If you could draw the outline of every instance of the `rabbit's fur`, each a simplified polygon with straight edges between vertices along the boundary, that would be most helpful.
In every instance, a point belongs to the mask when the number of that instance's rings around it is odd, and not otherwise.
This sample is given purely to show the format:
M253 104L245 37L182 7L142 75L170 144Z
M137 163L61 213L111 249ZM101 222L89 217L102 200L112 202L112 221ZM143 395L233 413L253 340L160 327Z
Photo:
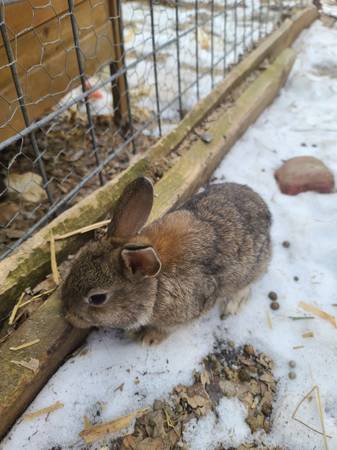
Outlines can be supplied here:
M240 302L247 298L250 284L265 271L271 255L270 234L271 216L267 206L258 194L246 186L230 183L211 185L181 206L141 230L151 211L153 199L153 185L147 178L138 178L126 188L115 209L107 236L102 241L89 243L75 260L62 288L62 295L69 321L76 327L105 326L132 330L146 343L161 342L170 328L196 318L213 306L219 296L224 299L225 311L234 312ZM103 303L94 305L89 302Z

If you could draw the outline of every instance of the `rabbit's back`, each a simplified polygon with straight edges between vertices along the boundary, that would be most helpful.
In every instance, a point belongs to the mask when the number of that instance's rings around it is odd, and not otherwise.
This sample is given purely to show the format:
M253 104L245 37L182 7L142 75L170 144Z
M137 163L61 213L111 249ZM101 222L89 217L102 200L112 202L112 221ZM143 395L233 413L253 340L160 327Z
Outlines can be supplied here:
M212 242L210 242L212 250L203 262L204 272L217 276L226 292L232 292L249 284L265 270L270 257L270 237L271 215L266 204L260 196L249 187L234 183L225 183L209 186L201 193L195 195L180 208L191 212L194 217L212 229ZM207 236L200 237L207 240Z

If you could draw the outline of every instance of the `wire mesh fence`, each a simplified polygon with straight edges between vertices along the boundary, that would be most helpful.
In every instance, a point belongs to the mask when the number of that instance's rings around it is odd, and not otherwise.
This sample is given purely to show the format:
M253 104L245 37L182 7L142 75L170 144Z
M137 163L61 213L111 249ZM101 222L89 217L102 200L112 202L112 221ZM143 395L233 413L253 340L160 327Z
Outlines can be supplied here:
M305 6L305 0L186 0L138 1L102 0L20 0L14 3L0 0L0 185L0 259L4 258L24 240L66 208L109 180L118 172L126 168L134 154L144 151L161 136L171 130L197 102L208 94L242 56L279 25L289 8Z

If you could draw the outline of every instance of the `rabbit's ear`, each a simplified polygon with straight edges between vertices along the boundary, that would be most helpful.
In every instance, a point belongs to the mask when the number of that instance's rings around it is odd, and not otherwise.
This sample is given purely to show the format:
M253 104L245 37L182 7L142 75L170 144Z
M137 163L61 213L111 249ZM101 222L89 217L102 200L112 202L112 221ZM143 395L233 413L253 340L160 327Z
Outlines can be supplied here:
M148 178L140 177L130 183L124 190L118 201L113 213L111 221L108 227L108 234L110 237L127 238L135 235L145 224L150 214L153 203L153 184Z
M158 255L152 247L148 246L149 247L135 248L124 248L121 252L121 257L124 265L129 272L133 275L139 275L150 277L156 276L160 272L161 268L161 262Z

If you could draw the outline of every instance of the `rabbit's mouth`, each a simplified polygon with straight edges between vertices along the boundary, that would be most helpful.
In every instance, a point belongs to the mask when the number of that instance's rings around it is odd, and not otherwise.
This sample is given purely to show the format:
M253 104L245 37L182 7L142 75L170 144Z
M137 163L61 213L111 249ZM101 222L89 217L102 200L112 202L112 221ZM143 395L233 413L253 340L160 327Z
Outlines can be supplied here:
M76 314L69 312L68 311L65 315L66 320L74 327L77 328L83 328L81 329L88 328L94 326L92 323L79 316Z

